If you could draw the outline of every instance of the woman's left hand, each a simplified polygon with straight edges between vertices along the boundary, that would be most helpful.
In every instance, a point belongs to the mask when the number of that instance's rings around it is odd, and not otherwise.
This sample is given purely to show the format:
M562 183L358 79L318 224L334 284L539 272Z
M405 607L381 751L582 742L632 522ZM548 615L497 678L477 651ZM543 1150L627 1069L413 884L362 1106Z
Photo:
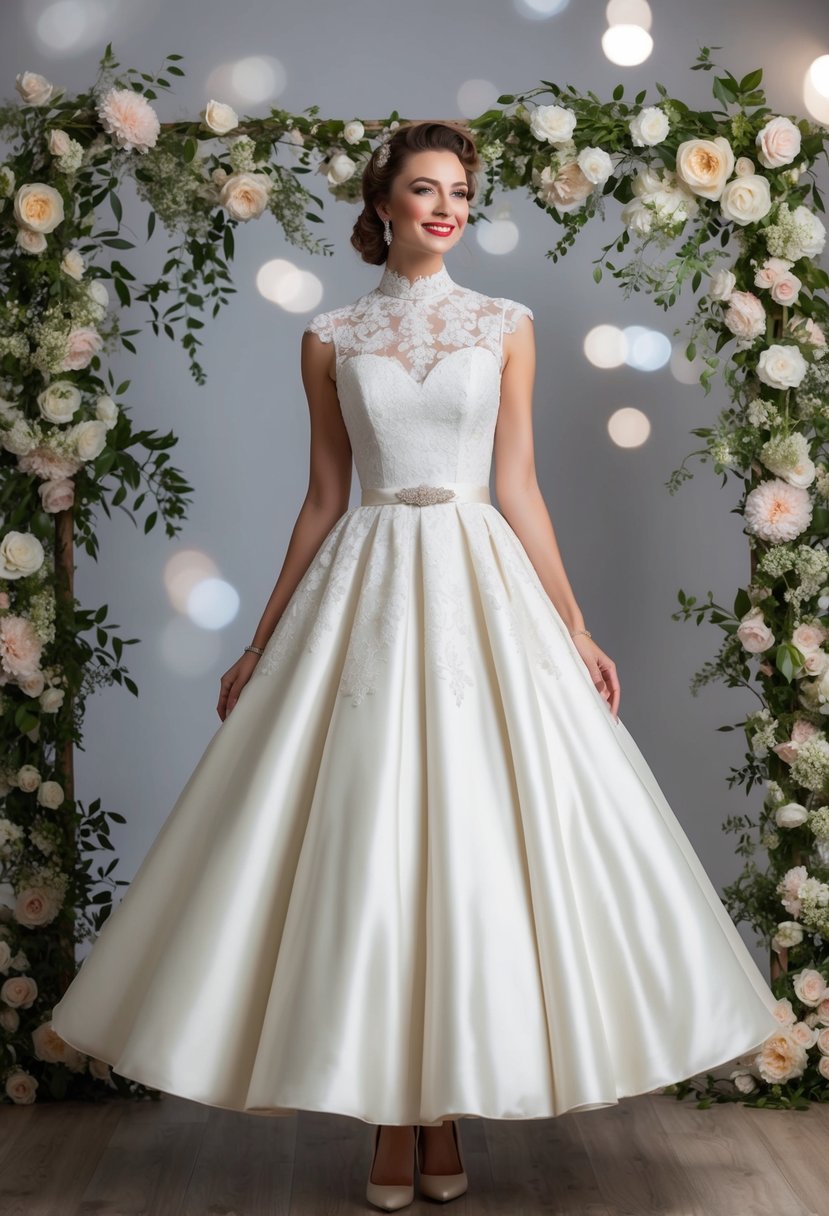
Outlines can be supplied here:
M586 634L578 633L572 639L586 665L595 686L607 702L614 719L618 721L618 709L621 691L614 661L590 638Z

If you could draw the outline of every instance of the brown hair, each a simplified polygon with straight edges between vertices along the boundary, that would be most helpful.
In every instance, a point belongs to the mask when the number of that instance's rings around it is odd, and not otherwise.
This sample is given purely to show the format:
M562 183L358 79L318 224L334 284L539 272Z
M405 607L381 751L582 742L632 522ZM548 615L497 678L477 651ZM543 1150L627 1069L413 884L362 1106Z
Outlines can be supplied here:
M376 210L376 204L389 198L393 181L402 169L407 158L412 153L427 150L447 150L455 153L463 165L467 181L468 198L471 203L477 192L477 180L475 176L481 164L474 140L469 130L461 124L448 121L425 120L399 125L387 139L389 154L385 165L378 167L376 161L380 144L373 152L363 172L362 183L363 210L354 225L350 243L361 255L363 261L376 265L384 264L388 255L388 246L384 239L384 224Z

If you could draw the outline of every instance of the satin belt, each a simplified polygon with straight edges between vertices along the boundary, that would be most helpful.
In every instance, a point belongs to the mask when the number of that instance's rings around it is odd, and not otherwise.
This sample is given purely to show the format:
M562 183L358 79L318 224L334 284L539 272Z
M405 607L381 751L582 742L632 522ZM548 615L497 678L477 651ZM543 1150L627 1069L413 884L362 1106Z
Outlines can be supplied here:
M409 486L363 487L360 505L403 504L422 506L437 505L443 502L456 502L463 501L491 503L489 485L469 482L444 482L437 484L421 484Z

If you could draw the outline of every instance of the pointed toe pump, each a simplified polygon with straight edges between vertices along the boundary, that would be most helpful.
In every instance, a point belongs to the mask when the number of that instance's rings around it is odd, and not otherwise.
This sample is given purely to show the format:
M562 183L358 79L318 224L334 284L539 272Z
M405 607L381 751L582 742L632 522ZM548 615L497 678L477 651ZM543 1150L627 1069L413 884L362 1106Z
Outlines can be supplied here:
M449 1174L428 1174L423 1172L422 1166L424 1151L422 1128L418 1128L416 1145L419 1174L419 1189L421 1194L431 1199L443 1202L456 1198L465 1193L468 1188L468 1179L464 1167L460 1146L457 1120L451 1120L454 1142L461 1169L459 1173Z
M368 1202L385 1211L395 1211L412 1203L414 1198L414 1184L380 1184L372 1181L372 1176L377 1155L381 1128L378 1124L375 1135L374 1149L366 1192ZM414 1139L414 1146L417 1142L417 1131L415 1128Z

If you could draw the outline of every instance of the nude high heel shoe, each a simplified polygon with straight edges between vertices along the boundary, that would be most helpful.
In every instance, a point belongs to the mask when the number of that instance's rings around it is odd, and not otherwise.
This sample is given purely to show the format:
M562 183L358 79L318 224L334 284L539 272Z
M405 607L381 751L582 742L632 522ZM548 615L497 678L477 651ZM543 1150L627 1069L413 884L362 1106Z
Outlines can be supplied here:
M376 1159L379 1142L381 1126L378 1125L375 1133L374 1150L366 1192L366 1197L369 1202L385 1211L393 1211L404 1207L412 1203L414 1198L414 1184L379 1184L372 1181L371 1177ZM415 1129L414 1144L417 1144L417 1129Z
M422 1169L423 1147L420 1125L418 1129L416 1142L419 1175L419 1189L424 1196L438 1201L445 1202L460 1196L468 1190L468 1179L465 1171L460 1147L457 1120L451 1120L455 1145L461 1168L460 1173L448 1174L425 1174Z

